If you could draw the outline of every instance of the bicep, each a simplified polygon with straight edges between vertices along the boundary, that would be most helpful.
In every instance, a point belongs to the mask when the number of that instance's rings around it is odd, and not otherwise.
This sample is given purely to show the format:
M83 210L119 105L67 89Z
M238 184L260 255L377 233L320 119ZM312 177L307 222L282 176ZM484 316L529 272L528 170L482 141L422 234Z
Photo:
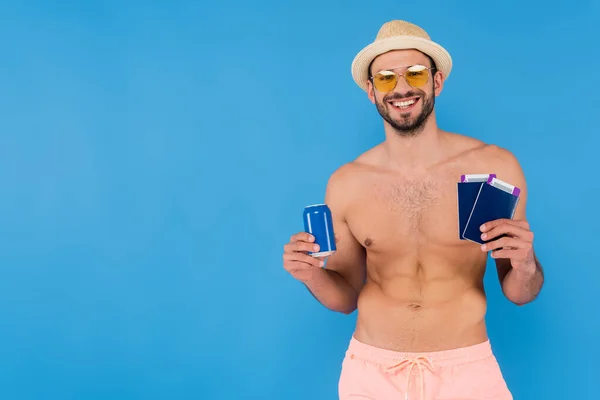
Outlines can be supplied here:
M527 219L526 214L528 194L528 189L526 179L522 168L516 157L511 153L507 151L503 160L503 164L501 170L503 173L497 177L500 179L519 188L520 192L518 202L513 216L513 220L518 221L526 221ZM502 282L512 267L511 263L509 259L496 259L495 262L500 282Z
M325 268L336 272L350 284L358 294L364 284L366 277L366 256L364 247L356 240L343 217L335 218L335 207L332 211L334 230L339 239L336 245L337 251L328 258Z
M504 178L500 178L515 186L520 190L518 203L513 218L515 220L519 220L526 221L526 212L528 196L528 187L524 172L520 164L514 155L510 154L506 162Z
M509 259L496 259L495 261L498 277L500 284L502 284L506 276L510 271L513 268Z
M337 172L331 177L328 183L325 198L325 203L330 207L334 232L338 239L336 245L337 251L328 258L325 267L327 269L336 272L354 288L358 294L364 284L366 277L366 252L364 248L353 234L347 222L347 214L350 207L350 198L348 195L348 182L352 182L352 179L347 179L343 178L345 174Z

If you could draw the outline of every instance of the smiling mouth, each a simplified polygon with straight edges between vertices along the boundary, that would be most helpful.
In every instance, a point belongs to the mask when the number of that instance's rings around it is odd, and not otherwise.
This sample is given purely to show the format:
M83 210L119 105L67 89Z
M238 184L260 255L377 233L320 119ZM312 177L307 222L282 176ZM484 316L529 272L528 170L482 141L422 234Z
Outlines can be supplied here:
M413 108L418 102L420 98L416 97L418 98L413 98L405 100L399 101L389 101L388 103L393 107L399 110L403 111L407 111Z

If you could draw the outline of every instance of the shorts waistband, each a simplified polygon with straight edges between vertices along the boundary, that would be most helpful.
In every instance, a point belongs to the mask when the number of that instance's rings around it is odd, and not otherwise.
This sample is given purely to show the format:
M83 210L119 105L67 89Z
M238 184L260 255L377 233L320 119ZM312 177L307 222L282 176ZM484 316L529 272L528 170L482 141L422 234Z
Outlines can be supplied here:
M401 362L405 360L428 359L430 363L433 363L439 366L450 365L457 365L480 361L493 356L491 345L489 340L473 345L454 349L426 352L402 352L375 347L359 341L353 335L346 353L346 357L361 359L373 363L383 365L393 365Z

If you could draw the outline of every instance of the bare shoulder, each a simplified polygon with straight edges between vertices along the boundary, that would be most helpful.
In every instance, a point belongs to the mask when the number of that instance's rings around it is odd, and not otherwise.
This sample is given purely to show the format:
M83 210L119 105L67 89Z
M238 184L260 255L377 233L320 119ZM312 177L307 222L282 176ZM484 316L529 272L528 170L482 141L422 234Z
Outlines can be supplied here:
M375 171L382 158L382 148L380 144L366 151L353 160L341 166L330 176L328 184L333 187L337 187L341 186L345 189L347 189L349 185L353 185L360 181L360 178L371 172Z
M460 158L464 156L468 156L476 153L484 149L487 145L485 142L473 137L453 132L442 132L444 133L443 137L446 143L446 147L449 149L450 155Z
M520 188L520 196L519 205L514 216L518 219L524 219L526 205L528 201L528 186L524 172L520 162L514 153L507 149L494 144L487 144L472 154L477 160L477 164L485 166L485 170L496 174L498 179Z
M493 144L489 144L482 148L479 156L488 163L490 168L494 170L500 180L504 180L515 185L525 186L525 176L520 162L513 152L505 148Z
M458 160L461 165L468 165L474 170L480 173L495 173L499 179L519 187L522 193L526 191L526 179L520 162L514 153L508 149L495 144L487 143L475 138L464 135L453 133L447 133L447 142L452 155Z
M519 161L512 151L494 144L490 144L478 139L468 136L455 133L447 133L448 141L456 156L465 159L465 161L475 163L491 169L498 175L502 175L509 179L522 179L523 172Z
M368 181L373 172L377 170L377 163L381 158L381 147L377 146L359 155L356 159L342 165L334 171L328 179L326 193L326 202L341 210L345 208L355 200L356 195L360 193L361 189Z

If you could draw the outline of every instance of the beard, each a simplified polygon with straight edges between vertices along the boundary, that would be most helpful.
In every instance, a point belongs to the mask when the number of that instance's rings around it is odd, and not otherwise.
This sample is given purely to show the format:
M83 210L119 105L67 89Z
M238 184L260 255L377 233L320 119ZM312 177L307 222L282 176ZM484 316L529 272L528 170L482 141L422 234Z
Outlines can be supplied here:
M426 123L434 108L435 102L435 95L428 96L422 91L410 91L405 94L393 93L385 96L381 102L376 100L376 106L379 113L385 121L389 123L400 136L405 137L413 137L418 135L424 128ZM392 106L387 102L394 101L400 101L406 98L414 97L419 96L422 103L421 108L421 112L412 118L409 113L400 114L400 118L393 119L390 114Z

